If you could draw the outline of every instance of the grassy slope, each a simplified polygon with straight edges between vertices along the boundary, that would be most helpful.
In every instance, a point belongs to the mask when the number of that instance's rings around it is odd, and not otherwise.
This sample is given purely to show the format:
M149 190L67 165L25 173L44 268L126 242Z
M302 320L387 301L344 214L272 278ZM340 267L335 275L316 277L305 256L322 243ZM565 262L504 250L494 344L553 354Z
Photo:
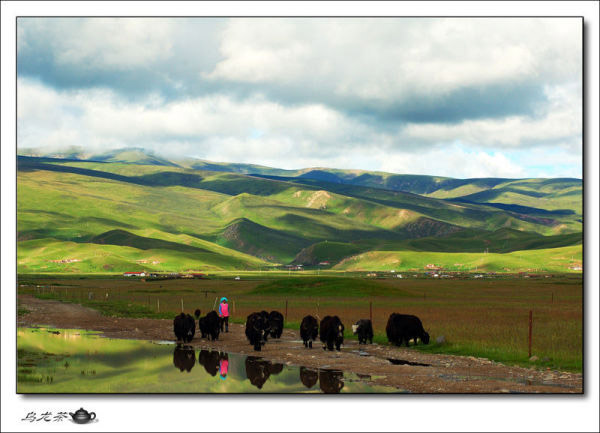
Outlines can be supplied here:
M509 227L520 230L533 231L547 235L581 231L581 224L578 215L544 214L542 218L536 215L529 216L490 207L459 203L447 202L407 193L305 179L283 178L288 181L279 181L235 174L185 170L174 168L167 169L169 176L165 175L164 169L156 166L135 166L136 181L196 187L229 195L250 194L268 198L291 205L296 208L301 207L325 210L329 213L335 213L359 222L387 229L396 229L421 217L425 217L449 224L491 230L501 227ZM132 165L117 164L69 163L70 167L90 164L90 168L118 174L132 173Z
M248 255L210 243L197 236L203 231L219 229L208 208L220 199L220 195L212 192L175 187L151 188L103 179L96 179L70 174L37 171L18 174L18 249L19 269L33 270L83 272L131 270L142 266L135 266L135 260L159 260L160 266L143 265L144 269L186 269L200 266L216 269L239 267L257 267L262 261ZM47 260L74 258L83 260L69 264L55 264ZM121 231L119 236L109 235L116 228Z
M428 195L431 197L442 198L460 197L474 202L485 203L485 202L514 204L533 207L548 210L572 210L580 216L582 211L582 181L571 179L523 179L500 183L491 188L477 191L472 191L465 187L449 191L439 190Z
M536 214L530 215L514 212L509 212L489 206L433 199L410 193L328 182L319 180L305 179L285 179L298 185L306 185L312 187L305 196L314 195L313 189L317 188L344 197L346 201L338 201L332 194L331 203L327 208L330 212L341 212L358 215L363 218L371 218L371 212L376 215L377 219L395 222L393 218L399 219L399 210L403 210L408 219L424 216L444 223L487 230L495 230L501 227L507 227L524 231L531 231L549 235L581 231L582 225L577 215L565 215L561 213L544 213L543 218ZM389 212L383 216L380 209L372 209L376 204L381 205L388 209L395 209L396 214ZM352 203L351 199L359 200L358 204ZM293 198L300 202L302 196Z
M462 271L501 272L505 271L510 272L544 271L553 272L569 272L569 267L573 264L581 264L582 256L581 245L567 247L518 251L503 254L491 253L457 253L421 252L415 255L413 251L370 251L345 259L333 269L350 271L369 270L388 271L393 269L403 271L409 270L424 271L427 264L433 264L449 270Z
M500 247L497 237L480 229L505 225L544 232L551 229L541 224L516 218L502 210L461 203L452 203L399 192L305 180L299 183L258 178L228 173L188 170L176 167L114 163L62 162L57 173L52 165L39 166L21 164L18 176L18 226L20 271L116 272L137 269L136 260L158 261L160 266L141 265L146 269L175 269L203 267L209 269L255 268L265 263L253 256L274 262L290 262L302 251L314 260L341 260L349 255L370 250L395 250L478 251L489 237L493 240L491 251L507 251L519 248L540 248L577 243L577 237L543 237L517 232ZM80 246L104 244L111 258L94 259ZM46 249L38 244L24 242L39 239L45 244L64 243L63 250L55 249L51 258L43 253ZM70 264L56 264L48 261L73 257L74 252L86 258ZM475 226L478 230L453 233L459 226ZM316 244L317 255L307 249ZM405 239L433 235L421 240ZM558 189L557 185L548 184L547 188Z

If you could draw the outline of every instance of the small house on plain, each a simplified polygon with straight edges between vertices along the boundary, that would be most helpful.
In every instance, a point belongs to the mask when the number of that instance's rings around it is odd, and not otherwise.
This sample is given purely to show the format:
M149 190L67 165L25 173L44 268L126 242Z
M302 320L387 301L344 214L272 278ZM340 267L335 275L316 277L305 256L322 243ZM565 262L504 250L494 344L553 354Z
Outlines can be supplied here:
M123 276L128 277L134 276L141 277L145 277L146 275L145 271L140 271L142 272L127 272L123 273Z

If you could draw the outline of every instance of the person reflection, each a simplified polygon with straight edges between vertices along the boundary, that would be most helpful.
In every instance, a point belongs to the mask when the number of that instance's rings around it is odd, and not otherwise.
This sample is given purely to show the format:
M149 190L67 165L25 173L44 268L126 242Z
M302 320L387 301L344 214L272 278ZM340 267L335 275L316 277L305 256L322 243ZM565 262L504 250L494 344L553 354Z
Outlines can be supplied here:
M318 375L317 371L304 367L300 367L300 379L303 384L306 388L311 388L317 383L318 379Z
M184 346L179 346L175 348L173 355L173 363L175 367L180 369L181 372L186 371L189 373L194 366L196 362L195 353L194 349Z
M207 373L212 376L216 376L216 375L219 370L219 363L220 359L219 352L215 351L201 350L198 356L198 362L203 365Z
M220 379L225 380L227 376L228 372L229 363L228 354L224 352L220 352L219 355L219 369Z
M344 385L343 380L343 372L336 370L319 370L319 376L320 388L322 392L327 393L339 393Z

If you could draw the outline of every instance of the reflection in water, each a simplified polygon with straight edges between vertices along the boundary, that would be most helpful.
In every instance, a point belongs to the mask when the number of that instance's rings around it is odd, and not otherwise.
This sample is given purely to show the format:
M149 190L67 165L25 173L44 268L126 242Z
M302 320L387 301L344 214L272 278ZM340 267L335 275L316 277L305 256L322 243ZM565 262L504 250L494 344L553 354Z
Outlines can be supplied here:
M199 364L203 365L207 373L208 373L212 376L216 375L219 369L219 352L215 351L201 350L198 355L198 360Z
M199 364L203 365L207 373L214 377L218 372L222 379L225 379L227 375L229 366L229 355L224 352L204 350L200 350L198 356L198 360Z
M261 358L252 356L248 356L245 362L246 374L252 385L256 386L260 390L265 383L269 379L270 375L277 375L283 371L283 364L274 364Z
M188 346L178 347L148 341L100 338L95 334L79 330L52 330L58 332L46 332L39 329L19 328L17 342L17 392L22 393L231 393L281 392L292 393L319 391L317 370L302 368L299 375L300 367L272 363L263 359L239 354L197 349L198 353ZM344 373L343 392L397 392L394 388L371 385L361 382L353 373ZM324 371L321 375L321 390L328 392L338 392L342 387L341 374ZM183 374L184 370L191 373L193 368L194 374ZM66 338L77 334L77 339ZM205 368L195 367L197 362Z
M219 354L219 372L221 379L225 380L227 376L228 372L229 364L229 357L227 353L221 352Z
M344 386L343 379L343 372L338 370L319 370L319 375L320 389L325 393L339 393Z
M318 379L318 375L317 371L304 367L300 367L299 372L300 370L300 379L303 385L307 388L311 388L317 383Z
M174 349L173 355L173 363L175 367L179 368L181 372L186 371L189 373L194 366L196 362L195 353L194 349L189 347L183 346L183 347L179 346Z

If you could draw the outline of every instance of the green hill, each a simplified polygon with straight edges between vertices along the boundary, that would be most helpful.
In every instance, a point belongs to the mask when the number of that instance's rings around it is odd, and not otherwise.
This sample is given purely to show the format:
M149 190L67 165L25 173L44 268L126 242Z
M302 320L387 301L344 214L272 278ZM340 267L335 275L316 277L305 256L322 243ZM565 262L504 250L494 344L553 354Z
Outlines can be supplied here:
M333 269L352 271L405 271L422 272L427 270L427 265L434 265L450 271L477 272L559 272L571 272L570 267L574 265L581 265L582 255L581 245L568 247L519 251L504 254L492 253L451 253L427 252L423 251L416 254L412 251L370 251L346 258Z
M197 170L167 161L147 160L149 165L142 164L145 152L129 151L106 154L107 160L93 162L44 157L19 157L17 177L17 251L19 272L121 272L126 270L253 269L270 264L291 263L317 264L324 261L343 267L360 255L404 252L461 253L510 253L517 250L546 250L571 246L581 251L581 222L577 206L581 188L571 179L503 181L484 179L477 185L490 188L451 201L405 192L309 178L302 173L291 177L255 176L223 171ZM534 198L522 204L506 204L504 196L515 191ZM550 196L562 201L560 205L538 206L533 200L550 200ZM340 178L356 173L335 171ZM573 204L569 209L561 207L566 203ZM503 202L492 201L500 196Z

